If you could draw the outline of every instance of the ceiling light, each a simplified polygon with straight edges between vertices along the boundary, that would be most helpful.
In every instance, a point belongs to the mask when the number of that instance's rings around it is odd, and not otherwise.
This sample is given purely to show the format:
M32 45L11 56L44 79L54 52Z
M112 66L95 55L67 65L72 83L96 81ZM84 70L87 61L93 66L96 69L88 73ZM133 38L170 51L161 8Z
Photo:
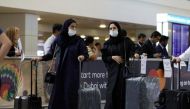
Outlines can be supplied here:
M106 25L104 24L100 24L99 27L102 28L106 28Z
M82 38L83 38L87 37L84 35L79 36Z
M105 38L105 42L106 41L110 38Z
M101 38L97 37L94 37L95 40L99 40Z
M42 19L39 17L36 19L39 21Z

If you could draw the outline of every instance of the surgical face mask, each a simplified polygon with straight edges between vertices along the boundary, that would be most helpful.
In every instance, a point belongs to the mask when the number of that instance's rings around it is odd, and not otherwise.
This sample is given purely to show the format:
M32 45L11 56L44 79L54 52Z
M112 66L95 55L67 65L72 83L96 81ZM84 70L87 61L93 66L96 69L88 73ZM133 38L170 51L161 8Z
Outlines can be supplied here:
M118 35L118 30L110 30L109 34L113 37L117 37Z
M76 34L76 30L69 29L68 31L68 35L71 37L75 35Z

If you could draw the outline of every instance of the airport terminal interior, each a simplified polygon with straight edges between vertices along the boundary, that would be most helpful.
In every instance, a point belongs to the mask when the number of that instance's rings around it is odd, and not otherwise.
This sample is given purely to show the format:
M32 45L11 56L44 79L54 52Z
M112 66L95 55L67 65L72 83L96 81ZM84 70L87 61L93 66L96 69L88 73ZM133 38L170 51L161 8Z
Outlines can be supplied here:
M76 99L82 98L80 103L78 103L79 109L190 109L182 106L183 104L189 106L190 106L190 101L185 104L182 100L179 104L183 107L171 108L167 108L172 104L161 107L162 106L159 100L161 94L168 92L164 92L166 89L170 91L184 89L188 92L188 101L190 98L190 69L189 58L183 61L182 54L188 50L190 43L190 0L44 0L0 0L0 29L12 40L9 36L9 29L14 28L18 32L19 42L12 41L17 44L13 49L18 45L18 50L21 48L20 54L17 54L16 49L14 56L8 53L0 63L0 109L30 109L30 100L28 100L27 108L21 105L24 100L23 96L30 96L32 86L34 95L36 91L41 100L40 105L41 109L59 109L54 107L49 106L49 104L59 104L54 102L50 103L51 96L54 89L54 84L58 82L50 83L45 82L47 72L52 65L56 67L52 69L60 68L60 64L51 60L45 61L35 61L41 57L47 56L44 48L46 40L53 34L53 29L56 23L62 25L59 30L63 35L67 19L73 19L76 23L76 34L86 43L89 37L92 37L94 46L96 46L92 52L94 52L98 49L96 44L100 44L102 51L100 49L101 55L95 57L95 58L84 61L82 65L78 67L68 62L70 69L78 69L80 79L79 86L84 88L93 88L91 90L95 91L94 98L91 103L87 98L81 94L77 95ZM123 37L127 37L136 46L141 43L139 37L141 35L145 36L143 44L145 44L147 40L151 40L152 45L154 45L152 40L157 37L151 36L155 33L162 38L157 39L156 45L166 49L167 56L158 56L154 55L150 59L148 53L146 53L135 50L135 59L130 57L128 67L130 73L139 74L138 77L136 76L127 77L120 83L125 82L123 99L119 98L116 101L118 95L109 95L116 92L112 92L106 91L111 88L107 85L109 76L112 71L106 66L114 60L112 55L112 61L107 62L103 56L105 56L103 48L108 46L104 43L114 39L111 33L111 25L113 24L118 30L120 35L120 31L117 24L110 22L117 22L126 33ZM141 79L138 81L143 81L145 85L139 88L132 83L133 79L131 78ZM131 88L128 91L128 87L135 87L134 90L140 90L139 93L145 93L138 96ZM65 102L66 100L65 107L68 103L72 103L75 101L66 101L70 99L63 99L59 103ZM172 59L180 60L179 64L172 64ZM167 40L167 44L161 45L161 39ZM57 59L56 50L51 55ZM139 103L142 95L146 100ZM89 104L89 107L80 107L85 102L85 105ZM71 22L67 28L67 32L70 31ZM100 105L100 108L93 108L93 105ZM87 52L89 57L91 56L88 46ZM116 88L120 88L118 84L114 83ZM174 104L178 104L178 102L170 101ZM65 109L75 109L70 107L66 107ZM142 87L148 90L147 91L143 91ZM99 98L95 99L98 92ZM54 44L54 50L58 47ZM66 72L64 68L62 68L62 72ZM108 102L109 96L111 96L111 100ZM31 84L31 77L33 77L32 85ZM80 60L80 56L75 58ZM117 103L121 103L121 108ZM74 52L70 51L71 56ZM130 97L134 98L132 102ZM113 102L113 104L108 104L109 102ZM50 51L52 50L53 46L51 46ZM83 48L81 44L79 48ZM129 45L128 49L133 45ZM66 52L67 48L63 48ZM35 73L37 72L37 80ZM74 77L72 81L76 81ZM91 98L91 94L87 97ZM82 102L85 98L87 101L86 101ZM116 61L121 66L120 62ZM81 64L79 61L77 65ZM112 65L112 67L118 67L113 65ZM57 41L59 47L59 41ZM111 54L105 54L109 56ZM2 47L1 42L0 47ZM67 91L65 93L60 95L64 95Z

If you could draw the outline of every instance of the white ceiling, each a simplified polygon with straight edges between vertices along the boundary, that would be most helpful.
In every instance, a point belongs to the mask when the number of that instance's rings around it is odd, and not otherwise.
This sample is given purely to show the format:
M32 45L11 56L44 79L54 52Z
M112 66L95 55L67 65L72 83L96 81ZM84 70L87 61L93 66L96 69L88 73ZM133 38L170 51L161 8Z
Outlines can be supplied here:
M9 13L26 13L35 14L39 15L42 19L39 23L44 24L50 24L59 23L63 23L65 19L72 18L73 18L77 21L79 29L80 28L97 29L99 29L99 27L98 27L100 23L104 23L108 25L110 21L108 20L99 19L89 18L84 17L74 16L59 14L45 12L35 11L28 10L22 9L9 8L5 7L0 7L0 14L2 13L6 14L5 13L11 14ZM124 22L120 22L121 26L126 29L143 29L156 28L153 26L145 25L135 24Z

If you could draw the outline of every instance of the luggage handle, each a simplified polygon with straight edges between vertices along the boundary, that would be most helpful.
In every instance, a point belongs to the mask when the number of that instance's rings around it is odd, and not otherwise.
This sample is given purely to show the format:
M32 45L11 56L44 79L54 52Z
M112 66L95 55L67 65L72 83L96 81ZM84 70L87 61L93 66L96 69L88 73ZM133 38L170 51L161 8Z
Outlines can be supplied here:
M35 77L36 75L35 82L35 94L37 97L37 68L38 70L37 66L38 68L37 61L35 60L31 60L31 97L33 93L33 82L32 84L33 78L32 76L33 72L32 74L33 68L34 65L35 67Z
M79 61L79 89L83 88L82 87L81 80L82 66L82 62L80 61Z
M181 68L180 63L179 61L178 66L177 79L177 89L180 90L181 86L180 85L181 73L181 71L180 66Z
M174 66L175 62L172 62L171 66L172 68L172 72L171 85L171 90L174 90L174 78L175 80L174 75Z
M177 74L176 81L176 86L177 84L176 89L179 90L181 89L180 83L181 77L181 71L180 66L181 68L180 62L176 63L178 64ZM177 62L172 62L172 72L171 85L171 90L174 90L174 82L175 78L174 73L174 64Z

